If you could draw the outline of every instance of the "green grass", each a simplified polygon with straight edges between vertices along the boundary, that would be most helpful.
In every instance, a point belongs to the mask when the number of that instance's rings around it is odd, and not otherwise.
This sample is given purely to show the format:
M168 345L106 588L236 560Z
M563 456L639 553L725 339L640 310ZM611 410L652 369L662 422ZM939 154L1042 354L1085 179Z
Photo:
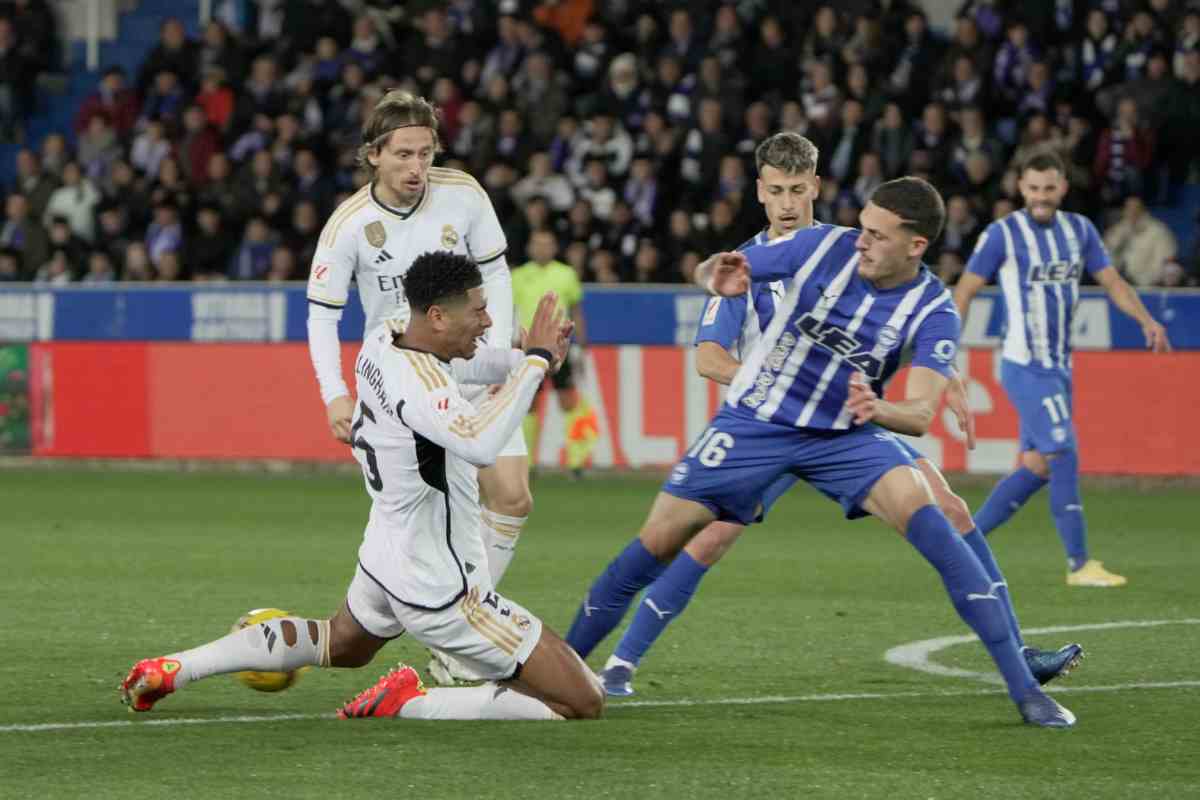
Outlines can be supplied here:
M1193 685L1058 694L1081 719L1077 730L1061 733L1024 727L1006 697L973 680L932 676L887 664L882 653L903 642L964 633L933 572L899 537L871 521L845 523L834 506L805 488L792 493L711 572L687 613L645 661L636 683L639 701L696 701L689 705L611 705L604 721L579 724L339 722L329 718L159 726L147 722L330 712L398 659L424 665L422 649L401 638L368 670L312 672L287 693L261 696L222 676L193 685L147 714L131 717L117 701L115 684L134 660L215 639L246 609L271 605L314 616L335 610L350 577L368 505L359 478L346 475L268 476L259 474L0 470L2 580L0 584L0 727L43 723L132 721L130 726L0 732L0 797L178 798L211 797L615 798L667 797L776 798L1200 797L1200 627L1193 625L1108 629L1030 637L1047 647L1078 639L1088 648L1089 658L1065 685L1075 688L1177 682ZM1127 590L1069 590L1063 583L1061 550L1040 497L991 539L1026 627L1200 617L1200 548L1193 525L1194 492L1182 489L1109 488L1085 490L1094 552L1132 580ZM588 583L636 530L658 486L645 478L596 478L577 485L549 476L535 483L536 510L502 590L563 631ZM968 643L934 654L940 664L988 670L982 648ZM885 698L718 704L732 698L804 697L825 694L880 694ZM986 485L963 492L976 508ZM601 646L592 661L600 664L615 640Z

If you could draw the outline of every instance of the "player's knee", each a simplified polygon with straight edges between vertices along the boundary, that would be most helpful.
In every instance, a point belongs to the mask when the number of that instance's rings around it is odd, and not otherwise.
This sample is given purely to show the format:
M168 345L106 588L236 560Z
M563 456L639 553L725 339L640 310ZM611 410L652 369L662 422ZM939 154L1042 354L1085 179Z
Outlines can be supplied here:
M603 714L606 700L606 696L601 686L596 681L588 681L586 688L580 692L578 697L572 699L571 708L574 719L599 719Z
M1024 451L1021 455L1021 462L1022 466L1032 472L1040 478L1047 479L1050 473L1049 463L1046 457L1039 452L1030 450L1031 451Z
M939 506L950 522L959 533L964 534L969 533L975 526L967 503L960 497L952 493L939 496Z
M724 522L714 522L708 526L688 543L685 549L692 558L706 567L710 567L717 563L732 546L735 542L744 528L740 525Z

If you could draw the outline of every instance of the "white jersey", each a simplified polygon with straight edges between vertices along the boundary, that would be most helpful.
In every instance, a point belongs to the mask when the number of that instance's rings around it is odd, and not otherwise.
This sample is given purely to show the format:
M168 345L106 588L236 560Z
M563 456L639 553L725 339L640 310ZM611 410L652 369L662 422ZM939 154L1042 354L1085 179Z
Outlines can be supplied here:
M432 354L396 346L387 324L371 332L355 361L357 403L351 436L355 457L360 463L373 504L358 559L364 570L396 600L417 608L437 610L456 602L468 588L468 574L489 569L481 536L477 468L492 463L523 420L549 365L544 358L512 349L480 348L472 360L445 363ZM476 407L462 396L459 383L492 384L504 382L501 390Z
M323 228L313 259L306 294L312 303L339 309L346 304L351 280L355 278L366 319L365 335L389 318L407 319L409 312L401 279L417 256L430 251L447 251L470 256L479 265L487 286L490 273L501 269L507 272L505 236L489 198L478 182L467 173L453 169L433 167L429 170L426 190L416 206L409 212L399 212L380 203L374 195L374 184L368 184L338 206ZM488 306L494 321L511 319L511 290L503 297L500 292L488 292ZM495 325L489 333L488 342L507 347L512 331Z

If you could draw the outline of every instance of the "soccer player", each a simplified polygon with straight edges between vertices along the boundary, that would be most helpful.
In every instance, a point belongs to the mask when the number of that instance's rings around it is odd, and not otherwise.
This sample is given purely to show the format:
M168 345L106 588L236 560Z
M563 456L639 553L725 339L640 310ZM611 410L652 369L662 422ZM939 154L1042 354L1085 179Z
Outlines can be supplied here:
M1128 579L1105 569L1102 562L1090 558L1078 478L1077 434L1073 425L1070 330L1084 269L1106 290L1113 303L1141 325L1150 350L1167 353L1171 348L1164 327L1154 320L1132 288L1113 267L1096 227L1083 215L1059 210L1068 188L1064 163L1054 151L1035 152L1021 167L1018 186L1026 206L990 224L981 235L953 294L960 315L965 319L973 296L993 278L1002 288L1007 314L1007 329L1002 350L1001 382L1020 418L1020 453L1018 469L999 482L975 516L981 533L991 534L1048 482L1052 517L1067 556L1068 586L1123 587Z
M567 467L576 478L582 476L582 469L595 444L598 435L595 411L576 385L579 372L584 368L582 348L585 344L585 323L582 304L583 292L579 278L574 269L556 259L558 244L556 235L550 229L541 229L533 232L530 238L530 261L512 271L511 275L516 311L522 325L528 326L539 301L546 291L555 291L574 325L574 348L562 366L550 379L564 415ZM527 448L536 442L537 418L532 412L526 421Z
M635 593L655 580L692 537L716 519L746 524L760 520L768 493L782 475L795 474L841 505L850 519L872 514L900 532L936 568L958 613L984 642L1025 722L1048 727L1072 727L1075 716L1043 693L1018 649L999 597L985 569L936 504L930 485L891 431L920 436L928 430L948 380L959 337L959 319L948 292L920 261L944 223L944 203L934 187L917 178L901 178L878 186L860 215L862 231L827 225L805 228L740 253L721 253L699 267L696 281L724 297L736 297L749 291L751 272L758 281L792 280L770 325L734 378L723 407L671 473L640 532L593 583L567 635L567 642L584 658L617 625ZM904 401L888 402L878 397L882 384L909 358L912 365Z
M373 180L336 208L321 233L313 260L307 289L309 347L331 431L338 440L349 443L354 402L343 380L337 327L353 278L366 315L366 334L390 317L404 318L408 312L400 280L416 256L427 251L447 251L471 256L483 272L493 324L488 340L493 346L508 347L512 334L512 298L505 237L490 200L478 182L465 172L431 166L439 147L437 110L424 99L396 89L382 97L364 124L359 159L371 172ZM510 563L533 502L529 491L527 451L521 431L516 431L492 466L478 472L484 510L482 518L484 540L488 546L487 568L498 585ZM435 653L429 669L440 683L453 682L455 673L475 679Z
M120 686L123 699L134 711L149 711L157 701L198 679L241 670L288 672L306 666L362 667L385 643L406 632L427 647L450 653L494 685L425 690L414 669L402 665L339 709L339 717L400 717L412 719L553 719L598 717L603 709L603 692L580 658L533 613L496 592L487 570L476 475L477 467L492 463L518 428L543 378L565 355L571 326L561 323L553 293L545 295L529 327L524 350L479 347L477 342L491 325L484 280L473 260L463 255L436 251L416 258L402 280L411 312L404 321L389 320L368 336L355 362L358 403L349 435L373 504L345 603L331 619L277 618L235 632L204 646L136 663ZM459 383L503 384L499 391L477 406L464 396Z
M600 673L609 696L633 695L632 677L642 658L668 626L682 614L707 571L720 560L745 529L739 522L715 520L694 537L646 591L630 625ZM813 224L813 202L821 186L815 170L819 151L809 139L792 132L782 132L766 138L756 150L758 198L766 212L768 227L738 249L764 244ZM785 281L754 281L748 294L732 299L717 297L710 300L696 335L697 371L712 380L727 386L773 318L779 301L786 293ZM1004 606L1013 635L1034 674L1041 684L1070 671L1082 657L1082 648L1074 643L1052 652L1024 646L1005 581L983 536L976 530L966 503L952 491L937 466L902 439L896 442L907 451L928 482L938 505L982 562ZM951 379L950 403L968 437L968 446L974 446L972 422L961 380ZM764 515L778 497L799 479L786 473L768 490L763 500Z

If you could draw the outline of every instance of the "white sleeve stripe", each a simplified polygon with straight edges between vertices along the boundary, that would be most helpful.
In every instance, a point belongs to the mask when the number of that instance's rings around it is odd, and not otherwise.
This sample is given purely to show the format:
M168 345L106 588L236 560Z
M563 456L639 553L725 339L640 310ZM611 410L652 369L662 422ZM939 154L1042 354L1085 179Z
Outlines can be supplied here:
M931 313L941 307L947 302L951 301L952 297L948 289L943 289L943 291L918 314L911 323L905 343L905 348L910 347L917 331L920 326Z

